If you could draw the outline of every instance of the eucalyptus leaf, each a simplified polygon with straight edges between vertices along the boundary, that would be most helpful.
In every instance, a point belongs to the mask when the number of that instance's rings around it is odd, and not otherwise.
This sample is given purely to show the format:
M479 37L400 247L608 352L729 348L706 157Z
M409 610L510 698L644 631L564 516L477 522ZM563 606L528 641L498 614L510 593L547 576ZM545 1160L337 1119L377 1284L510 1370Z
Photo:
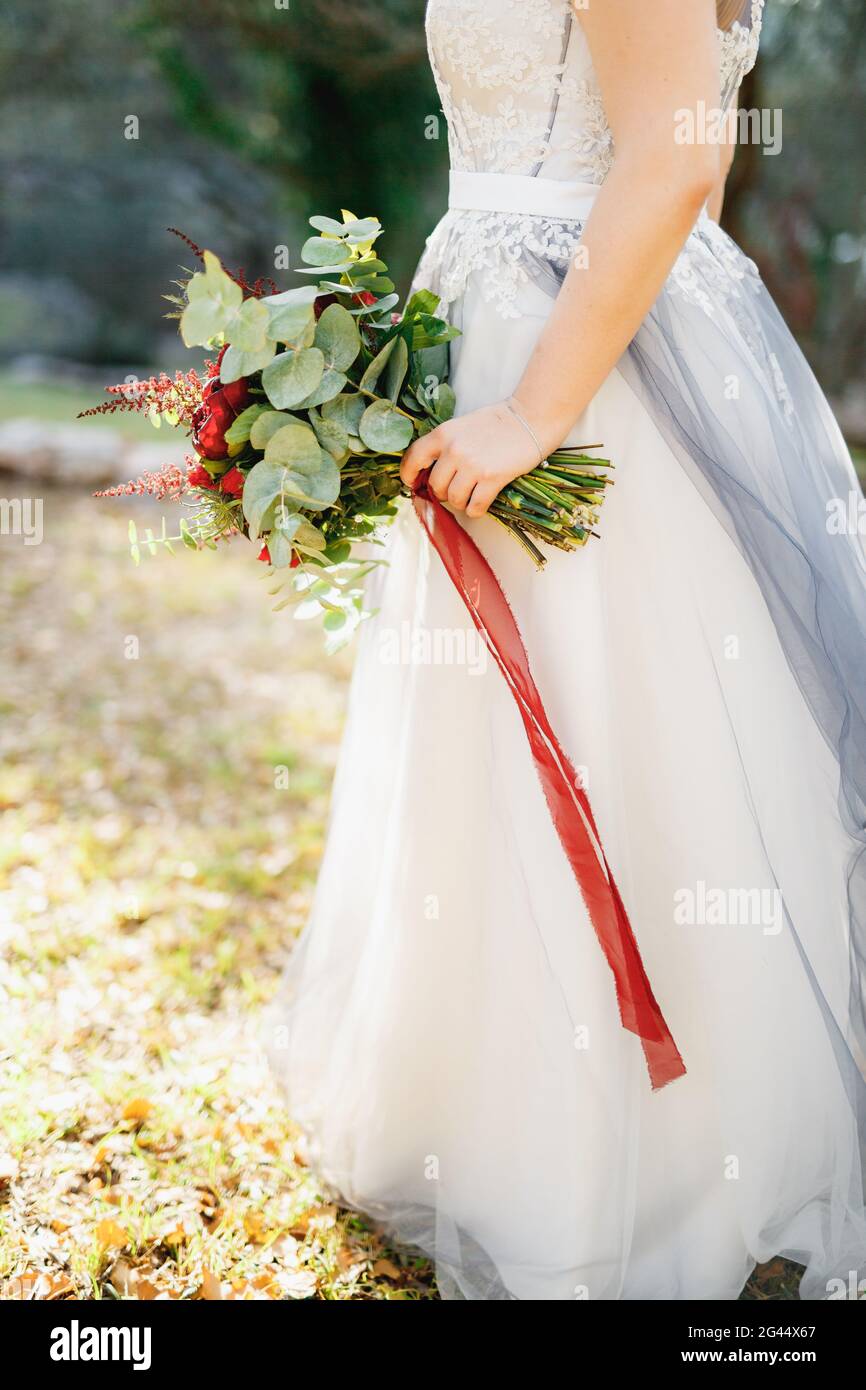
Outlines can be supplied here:
M325 267L331 267L346 260L346 250L342 240L334 240L323 237L311 237L304 244L301 250L301 257L308 266Z
M266 368L273 358L276 351L275 343L268 341L263 349L257 352L246 352L233 345L228 346L222 358L220 369L220 379L223 384L229 384Z
M268 443L262 463L271 468L282 466L281 494L296 504L316 510L332 505L340 492L340 474L336 464L329 454L322 449L311 427L299 421L285 426L274 434ZM257 470L263 464L257 464L247 477L247 485Z
M315 332L315 344L324 354L326 366L344 372L355 360L361 348L361 340L357 326L349 312L339 304L331 304L321 314Z
M286 468L280 464L269 462L264 458L253 467L247 475L243 492L243 512L248 524L253 537L260 536L266 516L281 494Z
M181 336L187 347L207 345L214 337L225 331L226 326L243 304L243 291L223 269L217 257L211 251L204 251L203 256L205 270L193 274L187 285L187 305L181 316L180 325Z
M271 566L276 569L284 568L290 564L292 558L293 548L291 540L280 530L272 530L267 537L267 543Z
M257 299L251 298L244 301L237 313L232 317L225 330L225 335L228 342L238 348L242 352L254 353L261 352L267 344L270 315L268 309Z
M361 390L373 391L380 376L394 349L397 339L396 337L389 340L385 345L376 355L370 363L363 374L360 383Z
M272 410L268 406L264 406L261 413L254 422L251 429L249 438L253 449L264 450L269 440L277 430L292 422L293 417L285 413Z
M333 219L322 215L318 215L309 218L309 224L318 231L331 234L333 236L342 237L344 230L344 224Z
M347 430L335 420L323 418L314 411L310 411L310 423L321 445L333 458L339 464L344 461L349 451L349 438Z
M378 453L398 453L407 448L413 437L414 431L413 421L395 407L390 400L377 400L366 409L360 423L360 437L369 449Z
M324 357L320 349L312 347L294 351L290 351L277 355L262 373L262 385L272 405L278 408L292 408L298 405L315 390L321 380L325 366Z
M456 398L453 388L446 382L440 382L433 395L435 406L435 413L438 419L443 422L452 418L456 405Z
M301 339L305 339L311 327L315 328L314 301L276 305L268 305L266 311L269 316L268 335L272 340L287 343L295 343Z
M393 403L397 402L409 365L409 354L407 345L403 337L397 337L394 341L395 345L387 363L384 374L384 391Z
M359 393L344 393L324 404L321 412L323 419L336 423L350 436L357 436L360 421L367 407L367 402L365 397Z
M266 405L257 403L249 406L238 415L230 427L225 432L226 443L231 446L242 445L250 439L252 427L258 418L264 413L271 413Z
M321 380L313 392L298 403L296 408L300 410L307 410L323 405L340 394L347 383L348 378L344 373L336 371L330 368L326 368Z

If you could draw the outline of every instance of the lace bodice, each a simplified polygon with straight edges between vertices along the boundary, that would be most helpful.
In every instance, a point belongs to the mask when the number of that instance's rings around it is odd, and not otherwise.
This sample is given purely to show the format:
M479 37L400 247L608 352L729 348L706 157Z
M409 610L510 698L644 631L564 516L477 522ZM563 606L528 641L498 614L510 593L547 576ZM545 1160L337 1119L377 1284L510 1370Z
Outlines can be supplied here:
M531 176L576 183L602 184L614 160L613 140L577 6L572 0L428 0L426 24L430 60L447 124L451 167L459 172ZM506 317L515 315L515 300L526 275L526 257L565 262L572 255L582 227L576 222L533 215L451 210L430 237L416 282L433 286L447 305L455 303L473 272L480 274L484 293ZM726 32L718 31L721 95L726 108L757 57L764 0L745 0L741 18Z
M447 123L452 168L462 171L512 173L602 183L613 159L613 143L583 28L571 0L429 0L426 24L430 60ZM719 31L721 91L727 106L746 72L753 66L758 50L763 0L745 0L746 15L727 32Z

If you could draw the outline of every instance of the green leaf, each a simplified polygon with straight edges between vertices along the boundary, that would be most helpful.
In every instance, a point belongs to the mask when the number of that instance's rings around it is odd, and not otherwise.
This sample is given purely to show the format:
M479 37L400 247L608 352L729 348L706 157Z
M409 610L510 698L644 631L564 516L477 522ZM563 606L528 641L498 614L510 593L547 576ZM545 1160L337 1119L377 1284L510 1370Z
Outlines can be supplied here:
M328 233L334 236L341 237L344 231L344 227L342 223L338 222L334 219L320 215L309 217L309 224L317 230L324 233Z
M377 400L366 409L360 423L360 437L370 450L379 453L400 453L407 448L412 439L414 431L413 421L394 406L390 400Z
M315 320L314 303L309 300L305 302L293 302L274 305L272 301L267 307L269 317L268 336L275 341L309 346L308 337L312 342L311 328L315 330Z
M377 218L372 217L368 218L350 220L343 224L342 231L347 240L352 244L359 244L376 239L383 230Z
M271 413L266 405L256 403L243 410L236 418L225 434L226 443L232 446L240 445L250 440L252 427L258 418L264 413Z
M350 436L357 436L360 421L367 407L367 402L364 396L359 393L346 392L322 405L322 417L337 424Z
M331 610L326 613L323 619L323 627L325 631L330 632L336 631L342 628L345 624L347 620L347 614L342 610Z
M397 402L408 369L409 361L408 347L403 337L397 337L394 341L395 345L387 363L384 375L384 386L385 392L392 402Z
M345 371L355 360L361 348L361 339L356 323L349 312L338 304L331 304L323 311L316 327L315 336L315 344L323 352L327 366L338 371Z
M295 409L306 410L320 406L339 396L347 382L348 378L345 374L327 367L315 390L297 404Z
M137 528L134 520L130 520L128 524L128 537L130 544L135 544L137 540Z
M440 302L440 297L428 289L422 289L415 292L408 301L403 313L404 320L421 313L429 315L435 314Z
M251 298L245 301L226 326L225 333L227 341L244 353L261 353L267 344L270 315L268 308L257 299Z
M188 548L194 550L198 550L198 545L191 531L188 523L185 517L180 520L180 531L183 544Z
M250 432L250 445L257 450L264 450L269 440L276 431L292 421L292 416L283 412L275 411L264 406L261 413L255 421Z
M313 392L320 382L325 368L324 356L319 348L311 347L297 351L290 351L277 355L262 372L262 384L270 402L277 408L294 408Z
M307 551L324 552L326 548L326 541L321 531L314 525L307 521L302 519L301 523L296 532L295 539L298 547Z
M274 357L276 348L273 342L267 342L259 352L246 352L233 345L228 346L221 363L220 372L220 379L223 384L228 384L253 374L264 369Z
M333 240L322 237L312 237L305 242L301 250L301 257L309 266L324 267L331 267L346 260L346 248L341 240Z
M373 391L377 382L395 347L396 337L389 340L373 359L368 366L362 376L360 386L362 390Z
M338 464L342 463L348 455L349 449L349 439L347 430L336 420L323 418L314 411L310 411L310 423L321 445L334 459Z
M205 270L192 275L187 287L187 305L181 316L180 323L181 336L187 347L204 346L225 330L232 317L239 311L243 302L242 290L223 269L217 257L206 250L203 255Z
M253 507L263 503L258 522L278 495L285 495L293 504L316 510L332 505L340 492L340 473L334 460L321 448L312 429L298 420L277 431L268 442L264 460L249 472L244 490L244 511L247 516L247 491L257 472L263 468L261 482L256 480ZM272 491L275 469L280 473L278 491Z
M452 419L456 405L456 398L453 388L446 382L440 382L438 386L433 393L433 398L437 420L444 421Z

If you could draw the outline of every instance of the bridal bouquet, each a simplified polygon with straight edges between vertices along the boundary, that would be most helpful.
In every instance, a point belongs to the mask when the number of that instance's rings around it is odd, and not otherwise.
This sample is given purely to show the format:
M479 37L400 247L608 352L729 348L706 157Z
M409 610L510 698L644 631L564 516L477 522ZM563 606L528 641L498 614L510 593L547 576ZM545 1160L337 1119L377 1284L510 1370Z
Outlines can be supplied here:
M362 579L376 561L370 558L380 525L394 514L397 496L408 491L398 477L402 456L413 440L452 416L455 396L448 382L448 343L458 332L437 314L439 297L424 289L412 295L401 313L386 266L373 249L382 229L376 218L359 219L344 211L341 222L324 216L309 219L314 230L300 252L308 282L279 293L273 282L248 283L243 273L229 274L214 254L183 238L202 264L170 296L186 347L206 347L216 354L203 376L196 370L108 387L110 398L84 415L132 409L189 430L193 449L185 471L171 466L96 495L145 494L185 501L188 509L175 535L129 529L132 558L180 543L198 550L240 533L255 541L275 580L274 595L290 589L276 606L303 602L305 611L324 609L326 627L333 632L360 616L363 600ZM545 560L538 541L569 550L584 544L593 530L608 479L609 462L576 449L561 449L503 490L489 511L542 567Z
M141 493L187 501L177 537L129 528L133 559L180 541L193 549L213 548L238 532L255 541L280 594L289 582L292 591L276 605L299 601L307 614L324 610L324 626L340 641L363 614L363 586L379 524L393 515L401 491L400 463L411 442L451 417L456 401L447 380L448 346L457 331L438 315L439 299L425 289L411 296L401 314L385 263L373 251L381 225L344 212L342 221L317 216L300 254L311 282L279 293L275 285L228 273L213 254L184 239L202 263L172 299L185 345L215 352L203 377L196 370L108 388L110 399L85 415L133 408L189 430L194 451L185 470L170 466L108 491L110 495ZM552 819L612 973L623 1025L641 1038L653 1087L665 1085L685 1068L656 1002L582 782L549 722L518 627L498 578L466 528L428 489L423 473L410 496L416 515L515 699ZM541 567L540 542L571 551L589 539L608 480L609 461L563 448L503 489L489 510Z

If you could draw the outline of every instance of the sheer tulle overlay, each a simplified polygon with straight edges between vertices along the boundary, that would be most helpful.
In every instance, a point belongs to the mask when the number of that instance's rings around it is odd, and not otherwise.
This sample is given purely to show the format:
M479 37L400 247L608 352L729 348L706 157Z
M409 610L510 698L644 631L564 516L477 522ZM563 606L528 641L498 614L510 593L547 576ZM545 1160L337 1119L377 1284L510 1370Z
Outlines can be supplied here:
M391 529L388 567L375 577L369 600L378 613L362 630L326 853L313 911L267 1025L267 1047L322 1174L345 1199L433 1254L445 1298L634 1299L736 1298L754 1263L781 1252L807 1265L801 1296L822 1299L866 1272L863 1184L863 999L860 972L865 567L858 537L828 525L828 505L858 491L848 457L819 389L747 260L703 217L652 315L568 438L579 445L602 441L617 470L596 540L575 556L553 552L542 575L491 519L464 523L498 577L520 629L550 721L586 788L653 990L686 1064L687 1075L652 1093L639 1040L622 1028L610 973L546 805L516 703L409 507ZM500 399L514 388L545 322L565 260L540 232L544 214L527 206L500 215L538 222L536 238L515 236L504 267L461 260L461 224L470 246L485 213L451 211L432 239L418 279L448 293L463 330L451 357L459 413ZM455 83L443 75L449 46L436 47L435 0L429 26L443 102L454 125ZM550 53L557 53L554 17L573 28L558 0L521 7L550 22ZM480 24L492 9L508 31L511 0L468 1ZM556 249L578 242L579 222L557 225ZM587 55L578 45L573 76L585 81Z

